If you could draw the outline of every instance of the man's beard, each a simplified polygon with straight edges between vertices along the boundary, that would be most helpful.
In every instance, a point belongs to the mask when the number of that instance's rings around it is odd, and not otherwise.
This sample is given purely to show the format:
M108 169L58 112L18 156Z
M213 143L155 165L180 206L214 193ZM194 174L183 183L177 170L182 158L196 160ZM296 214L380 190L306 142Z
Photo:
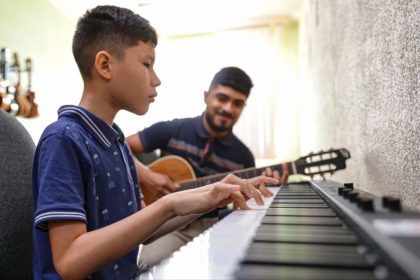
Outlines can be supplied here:
M233 124L229 126L227 126L223 124L219 125L215 124L210 113L206 112L205 115L208 125L209 123L210 128L217 132L222 132L231 131L233 126Z

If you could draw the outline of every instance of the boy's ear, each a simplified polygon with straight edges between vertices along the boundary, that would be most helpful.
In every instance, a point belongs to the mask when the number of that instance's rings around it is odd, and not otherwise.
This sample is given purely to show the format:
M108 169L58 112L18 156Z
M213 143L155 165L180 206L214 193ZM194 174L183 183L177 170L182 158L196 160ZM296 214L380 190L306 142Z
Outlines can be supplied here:
M111 79L111 69L110 64L111 56L108 52L104 51L101 51L96 54L94 65L94 68L98 75L107 80Z

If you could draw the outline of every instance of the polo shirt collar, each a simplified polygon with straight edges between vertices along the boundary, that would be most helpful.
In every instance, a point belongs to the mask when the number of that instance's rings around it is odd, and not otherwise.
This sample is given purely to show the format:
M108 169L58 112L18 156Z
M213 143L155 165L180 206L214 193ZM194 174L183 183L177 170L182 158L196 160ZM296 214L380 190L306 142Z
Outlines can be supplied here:
M73 119L77 119L80 123L86 130L90 132L93 137L106 148L110 148L117 140L124 144L125 139L122 131L115 123L111 127L105 122L87 110L81 107L72 105L66 105L59 108L58 113L59 118L65 116Z
M203 112L202 116L196 118L195 123L196 130L195 130L197 134L200 138L207 139L211 137L207 131L204 126L204 122L203 118L205 117ZM231 146L234 142L234 136L232 132L231 131L228 135L221 137L214 138L214 141L216 141L223 145L227 146Z

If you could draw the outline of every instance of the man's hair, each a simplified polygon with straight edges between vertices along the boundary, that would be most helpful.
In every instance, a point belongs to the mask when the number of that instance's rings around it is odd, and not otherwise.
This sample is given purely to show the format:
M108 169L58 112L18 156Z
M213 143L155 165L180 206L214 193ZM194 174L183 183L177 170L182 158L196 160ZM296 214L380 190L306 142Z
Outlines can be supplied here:
M222 85L231 87L247 96L249 95L250 91L253 86L252 82L250 78L244 71L239 68L235 67L225 67L216 73L211 82L209 89L210 90L214 89L217 85Z
M96 54L100 51L106 51L113 55L118 59L122 59L124 55L125 50L129 47L137 45L140 41L146 43L150 42L157 46L157 36L156 32L146 19L128 9L109 5L98 6L88 11L79 19L73 39L73 43L72 47L74 58L83 77L91 78L92 70Z

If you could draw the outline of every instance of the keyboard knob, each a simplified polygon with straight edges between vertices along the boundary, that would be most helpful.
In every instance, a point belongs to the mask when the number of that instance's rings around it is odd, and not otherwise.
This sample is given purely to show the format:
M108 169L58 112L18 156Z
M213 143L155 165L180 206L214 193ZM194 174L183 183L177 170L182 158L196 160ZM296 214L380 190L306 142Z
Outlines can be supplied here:
M351 189L345 188L344 188L342 192L344 193L342 193L344 198L348 199L349 198L349 194L353 191Z
M364 196L360 196L360 194L357 198L357 203L360 208L365 211L370 212L374 211L374 207L373 200L371 197Z
M402 210L401 207L401 202L399 198L394 196L383 196L382 199L382 204L384 208L387 208L392 211L399 212Z
M359 194L360 193L353 191L349 193L349 200L352 202L356 202L357 200L357 196L358 198Z
M347 188L352 189L350 190L354 190L354 186L353 183L344 183L344 187Z

